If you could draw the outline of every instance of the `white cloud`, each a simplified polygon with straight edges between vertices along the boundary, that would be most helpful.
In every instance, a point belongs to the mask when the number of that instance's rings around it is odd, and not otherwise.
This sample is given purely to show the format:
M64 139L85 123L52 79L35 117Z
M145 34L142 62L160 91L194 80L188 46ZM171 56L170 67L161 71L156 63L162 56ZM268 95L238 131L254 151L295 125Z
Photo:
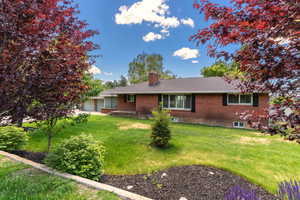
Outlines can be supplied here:
M163 39L163 38L161 34L156 34L152 32L149 33L143 37L143 39L146 43L147 42L158 40Z
M181 22L182 23L185 25L191 26L193 29L195 27L195 23L194 23L193 19L189 18L185 19L182 19Z
M104 72L102 73L106 76L112 76L114 74L111 72Z
M194 64L198 64L200 62L197 60L193 60L192 63Z
M90 74L95 75L100 75L102 74L106 76L111 76L114 74L110 72L104 72L99 68L95 65L91 65L90 69L88 71Z
M95 75L102 74L102 73L101 69L100 69L94 65L92 65L89 70L88 72L91 74Z
M119 8L119 12L115 16L115 23L124 25L137 24L148 23L152 24L156 28L162 28L161 32L162 34L160 39L164 39L165 37L169 36L169 31L168 29L172 28L176 28L182 24L185 24L194 27L194 22L191 18L185 19L179 19L174 16L170 16L169 6L167 5L166 0L140 0L130 6L123 5ZM156 34L157 38L159 36Z
M165 19L161 20L160 25L164 28L175 28L179 26L180 24L180 22L177 17L169 17L167 18L163 18Z
M169 11L169 7L165 2L165 0L142 0L135 3L129 7L127 6L121 6L119 9L120 13L115 14L115 22L118 24L140 24L144 22L150 22L159 25L163 27L175 27L179 26L180 22L179 21L176 17L169 17L165 16L167 15Z
M186 48L182 48L174 52L173 56L177 56L184 60L186 60L196 58L200 57L199 56L199 50L195 49Z

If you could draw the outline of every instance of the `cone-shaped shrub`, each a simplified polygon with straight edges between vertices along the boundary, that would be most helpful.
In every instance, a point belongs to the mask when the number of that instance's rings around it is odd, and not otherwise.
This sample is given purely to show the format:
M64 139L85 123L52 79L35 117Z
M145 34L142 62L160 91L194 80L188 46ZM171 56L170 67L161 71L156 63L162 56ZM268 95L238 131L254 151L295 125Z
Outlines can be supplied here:
M170 115L168 111L166 111L168 110L159 109L152 111L152 113L154 122L152 125L152 135L151 133L152 145L161 148L167 147L171 138L171 131L169 126L170 124Z

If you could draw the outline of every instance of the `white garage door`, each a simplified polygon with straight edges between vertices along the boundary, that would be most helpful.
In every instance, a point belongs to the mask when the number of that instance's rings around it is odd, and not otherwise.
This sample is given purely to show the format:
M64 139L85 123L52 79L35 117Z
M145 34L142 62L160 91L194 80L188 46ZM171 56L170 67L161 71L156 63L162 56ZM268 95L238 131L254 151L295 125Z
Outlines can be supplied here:
M94 111L94 101L92 100L88 100L84 102L83 110L86 111Z

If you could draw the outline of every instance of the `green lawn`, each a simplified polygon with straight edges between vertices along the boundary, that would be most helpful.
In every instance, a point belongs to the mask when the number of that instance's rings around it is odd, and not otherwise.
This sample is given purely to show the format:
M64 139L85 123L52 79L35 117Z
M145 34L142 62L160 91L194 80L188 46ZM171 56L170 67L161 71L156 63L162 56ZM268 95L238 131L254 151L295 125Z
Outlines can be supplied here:
M89 189L83 186L80 186L70 181L46 174L22 164L15 162L9 160L3 157L0 157L0 200L87 200L85 199L94 200L119 200L116 196L110 193L101 191L101 192Z
M146 127L152 122L134 119L98 116L92 116L87 124L80 125L66 128L56 135L53 142L54 146L63 140L73 135L78 135L82 133L91 134L97 139L103 141L107 150L105 162L105 171L109 174L133 174L148 173L174 166L198 164L210 165L229 170L245 177L249 180L262 186L274 193L278 182L292 178L300 179L300 146L294 143L285 142L278 136L265 136L256 132L248 130L234 129L196 125L172 124L173 137L171 141L172 147L163 151L149 146L150 141L149 137L150 129ZM32 151L45 151L47 146L46 141L46 136L42 133L35 133L29 143L25 148Z

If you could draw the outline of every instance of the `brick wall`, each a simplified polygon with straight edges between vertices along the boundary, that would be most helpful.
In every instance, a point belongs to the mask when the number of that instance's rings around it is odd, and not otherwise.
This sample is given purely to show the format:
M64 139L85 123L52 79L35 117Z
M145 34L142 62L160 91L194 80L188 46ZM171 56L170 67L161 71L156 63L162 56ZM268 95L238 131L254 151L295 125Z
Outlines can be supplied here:
M95 99L91 100L93 101L94 108L93 111L97 111L97 100Z
M241 113L247 111L253 111L263 113L265 108L268 108L269 99L268 95L259 95L259 106L257 107L250 106L244 105L231 105L223 106L223 98L222 94L200 94L196 96L196 112L193 113L189 111L182 111L174 110L170 112L173 116L181 118L180 120L187 122L191 122L200 123L211 125L218 125L232 127L232 123L235 121L240 121L237 113Z
M125 95L118 95L118 101L117 110L124 111L135 111L136 109L136 104L134 103L125 102Z
M102 108L101 111L101 113L108 114L116 110L117 109L112 109Z
M172 110L171 112L172 116L177 117L179 121L195 123L199 123L211 125L217 125L231 127L234 121L240 121L237 113L241 113L247 111L254 111L258 112L263 113L264 109L268 108L269 99L268 95L259 95L259 107L250 106L244 105L231 105L223 106L223 94L197 94L196 97L196 112L187 111L183 110ZM151 113L151 110L157 108L158 104L158 95L136 95L136 103L128 103L124 101L124 96L120 95L118 98L118 106L117 110L130 111L136 111L140 116Z
M137 95L136 98L136 111L140 114L150 114L153 109L157 108L159 103L158 100L158 95Z

